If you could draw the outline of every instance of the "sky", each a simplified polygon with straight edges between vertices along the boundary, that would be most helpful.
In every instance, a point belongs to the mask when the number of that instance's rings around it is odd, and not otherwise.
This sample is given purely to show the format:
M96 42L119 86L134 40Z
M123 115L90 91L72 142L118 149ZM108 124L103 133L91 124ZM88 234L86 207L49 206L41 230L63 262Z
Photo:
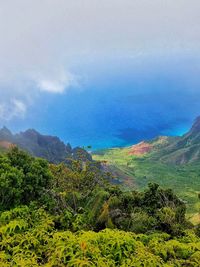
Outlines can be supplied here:
M196 116L200 115L200 33L199 29L200 21L199 11L200 4L199 0L96 0L0 0L0 126L6 125L15 132L24 130L28 128L34 128L45 134L57 135L63 140L74 145L91 145L96 148L127 145L159 135L180 135L188 130Z

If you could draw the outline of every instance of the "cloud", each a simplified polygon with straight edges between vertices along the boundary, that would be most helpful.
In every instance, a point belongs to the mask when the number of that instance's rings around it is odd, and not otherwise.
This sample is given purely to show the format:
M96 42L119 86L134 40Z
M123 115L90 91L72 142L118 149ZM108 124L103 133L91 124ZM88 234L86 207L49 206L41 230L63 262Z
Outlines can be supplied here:
M78 79L76 76L69 72L65 72L63 71L56 77L40 77L37 82L37 79L36 81L37 87L42 91L48 92L51 93L64 93L64 91L74 86L78 87Z
M27 107L26 106L23 102L17 99L12 99L8 102L0 103L0 119L1 119L5 121L9 121L13 119L14 118L18 117L23 118L25 116Z
M22 0L8 1L0 1L0 56L1 60L0 65L0 73L17 72L21 72L25 75L31 71L41 72L53 69L62 68L69 70L71 65L80 64L83 60L87 60L96 57L105 59L108 55L141 54L147 51L155 50L190 49L199 48L200 38L199 26L200 22L199 12L200 4L199 0L169 0L165 1L157 0L104 0L100 1L96 0L42 0L36 0L32 1Z
M37 73L34 70L25 74L23 73L19 75L9 73L0 80L0 116L1 122L7 122L12 120L15 118L24 118L29 110L29 107L33 107L41 93L42 92L54 94L62 94L66 91L74 87L79 88L79 81L80 77L71 73L71 72L58 69L58 70L45 71L41 71Z
M52 93L63 93L65 89L65 83L61 81L46 80L42 80L38 83L38 87L43 91L49 92Z
M159 52L161 56L166 52L170 55L171 51L189 51L193 53L200 50L200 33L199 29L200 19L199 13L200 5L200 0L170 0L166 1L156 0L101 0L42 0L29 1L25 0L5 1L0 1L0 80L1 108L1 119L6 114L5 110L9 109L14 98L26 104L26 109L41 92L59 94L80 85L76 78L83 75L79 71L86 62L93 62L93 69L101 62L106 65L107 58L111 57L130 56L134 59L134 55L147 55ZM27 111L15 112L11 117L19 116ZM15 102L13 109L17 106Z

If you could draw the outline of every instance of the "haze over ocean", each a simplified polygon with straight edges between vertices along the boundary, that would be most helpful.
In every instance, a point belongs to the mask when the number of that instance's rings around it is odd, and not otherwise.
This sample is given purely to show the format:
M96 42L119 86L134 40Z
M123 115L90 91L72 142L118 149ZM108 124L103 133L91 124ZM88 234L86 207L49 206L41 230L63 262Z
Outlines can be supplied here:
M189 129L193 121L200 113L200 33L199 29L200 21L199 11L200 7L200 2L196 0L172 0L164 1L130 0L118 1L114 0L106 1L89 0L81 1L64 0L56 1L46 1L34 0L31 4L24 0L12 2L12 9L8 1L3 1L0 5L0 31L3 37L0 46L0 126L5 125L15 132L33 128L45 134L56 135L66 142L70 142L74 146L83 146L92 145L93 149L128 145L160 135L181 135Z
M65 142L69 142L73 145L92 145L93 148L102 148L116 146L121 146L135 143L145 139L149 139L159 135L180 135L188 130L196 116L200 114L199 104L200 98L199 82L195 77L200 68L200 59L190 54L186 54L173 57L160 57L152 54L152 58L141 57L135 58L121 58L109 61L97 66L94 70L92 65L82 66L82 70L76 70L91 78L85 79L80 87L75 90L70 90L61 95L49 95L43 94L37 101L37 109L33 106L29 113L24 119L16 120L14 128L12 122L7 123L8 126L17 131L31 127L45 133L56 135L62 138Z

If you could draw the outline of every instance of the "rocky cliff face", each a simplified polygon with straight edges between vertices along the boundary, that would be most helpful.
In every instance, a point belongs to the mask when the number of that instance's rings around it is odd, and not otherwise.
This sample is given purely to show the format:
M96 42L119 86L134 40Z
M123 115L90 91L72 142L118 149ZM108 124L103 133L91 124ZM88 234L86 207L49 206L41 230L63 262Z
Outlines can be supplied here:
M66 144L59 139L58 137L54 136L43 135L36 131L37 130L31 129L17 134L13 134L5 127L0 130L0 148L3 143L5 150L5 142L16 145L30 153L35 156L44 158L53 163L58 163L66 160L66 158L72 158L79 159L80 156L82 160L92 160L92 159L89 153L83 149L79 148L72 149L71 144Z

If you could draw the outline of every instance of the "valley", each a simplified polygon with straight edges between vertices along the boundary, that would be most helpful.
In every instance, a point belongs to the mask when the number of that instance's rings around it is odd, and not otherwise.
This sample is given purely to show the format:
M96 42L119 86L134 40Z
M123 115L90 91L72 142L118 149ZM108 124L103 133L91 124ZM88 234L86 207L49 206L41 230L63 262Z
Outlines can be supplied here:
M200 138L200 118L197 118L190 131L182 137L159 137L152 140L143 142L129 147L108 149L99 151L93 153L93 159L104 163L114 174L114 178L121 183L125 190L130 190L130 185L136 189L143 190L149 183L154 182L159 184L165 188L172 188L180 198L184 200L187 205L187 215L193 223L198 223L200 220L198 214L200 207L200 201L198 197L200 190ZM115 174L120 173L120 176Z

